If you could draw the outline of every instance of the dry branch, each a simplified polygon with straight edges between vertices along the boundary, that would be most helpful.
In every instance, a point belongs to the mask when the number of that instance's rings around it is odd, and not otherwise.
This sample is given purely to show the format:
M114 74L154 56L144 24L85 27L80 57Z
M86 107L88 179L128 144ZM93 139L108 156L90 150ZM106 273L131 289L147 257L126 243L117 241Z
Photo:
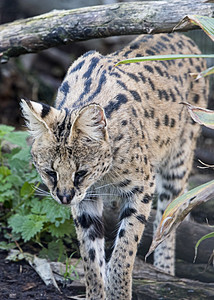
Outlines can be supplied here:
M2 63L7 61L11 57L18 56L22 54L36 52L52 47L77 41L110 36L147 33L172 32L175 25L180 22L185 15L190 14L198 14L211 17L213 16L214 8L213 4L204 2L203 0L196 0L192 1L186 0L172 0L170 1L159 1L137 2L123 3L82 8L79 9L55 11L32 18L16 21L8 24L0 25L0 59ZM184 31L195 27L191 24L181 29Z
M137 259L135 263L133 274L134 279L133 282L133 299L148 299L152 300L165 299L181 300L179 299L188 300L193 300L214 299L214 283L204 283L197 281L187 279L183 279L175 277L162 273L157 270L151 265L145 265L145 263Z

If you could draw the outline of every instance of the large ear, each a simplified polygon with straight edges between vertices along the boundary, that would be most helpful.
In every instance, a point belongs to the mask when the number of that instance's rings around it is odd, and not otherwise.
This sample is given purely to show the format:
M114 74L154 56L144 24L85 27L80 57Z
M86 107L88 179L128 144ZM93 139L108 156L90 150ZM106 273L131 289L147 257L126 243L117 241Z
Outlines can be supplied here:
M26 123L31 133L34 138L40 137L43 134L48 131L51 131L51 124L53 124L53 121L57 116L59 112L58 110L46 104L42 104L35 102L27 100L22 99L20 103L23 115L26 121Z
M107 135L106 126L107 125L106 118L103 108L97 104L91 104L81 109L73 123L72 130L72 135L76 133L77 134L81 134L93 140L99 141L107 139Z

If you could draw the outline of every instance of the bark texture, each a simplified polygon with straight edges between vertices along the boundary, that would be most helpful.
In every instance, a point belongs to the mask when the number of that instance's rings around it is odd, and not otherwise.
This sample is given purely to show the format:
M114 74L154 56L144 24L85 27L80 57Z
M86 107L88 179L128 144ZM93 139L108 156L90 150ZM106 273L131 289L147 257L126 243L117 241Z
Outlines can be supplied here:
M18 56L22 54L36 52L52 47L77 41L86 40L94 38L133 34L149 33L172 32L173 28L188 14L197 14L213 17L214 7L212 3L206 3L202 0L196 0L192 1L186 0L172 0L170 1L149 1L112 4L69 10L52 11L52 12L31 18L16 21L8 24L0 25L0 62L5 62L11 57ZM185 31L194 28L192 24L184 26L181 30Z

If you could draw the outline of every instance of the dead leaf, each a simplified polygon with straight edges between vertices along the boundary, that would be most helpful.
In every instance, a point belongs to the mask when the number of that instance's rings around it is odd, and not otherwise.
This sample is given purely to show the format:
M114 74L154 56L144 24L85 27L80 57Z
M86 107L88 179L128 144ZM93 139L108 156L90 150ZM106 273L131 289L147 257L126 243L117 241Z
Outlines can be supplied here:
M194 121L209 128L214 129L214 111L207 109L199 107L194 106L186 102L181 102L181 104L183 104L187 106L189 111L190 115Z

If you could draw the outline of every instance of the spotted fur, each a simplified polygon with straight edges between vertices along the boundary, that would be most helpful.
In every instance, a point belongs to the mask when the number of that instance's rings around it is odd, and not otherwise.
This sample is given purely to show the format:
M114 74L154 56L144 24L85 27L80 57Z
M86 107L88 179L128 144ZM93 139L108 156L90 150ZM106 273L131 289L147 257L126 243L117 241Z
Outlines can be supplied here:
M122 50L106 56L94 51L88 52L75 61L68 70L67 74L58 91L55 108L29 101L22 101L22 109L33 137L32 157L38 171L56 201L65 205L70 205L79 241L85 271L87 299L131 300L132 272L138 244L139 243L149 216L153 197L156 190L158 196L158 207L155 228L159 222L166 204L184 191L191 168L195 143L200 127L191 120L186 109L181 103L185 101L205 108L207 86L204 79L195 82L188 74L201 71L206 66L203 59L189 59L138 63L114 67L117 62L125 58L157 54L200 53L194 43L187 37L177 34L160 34L155 36L140 36ZM103 217L106 203L113 200L120 202L120 212L118 230L112 255L109 262L105 263ZM175 234L155 252L155 265L170 274L174 274L174 258Z

